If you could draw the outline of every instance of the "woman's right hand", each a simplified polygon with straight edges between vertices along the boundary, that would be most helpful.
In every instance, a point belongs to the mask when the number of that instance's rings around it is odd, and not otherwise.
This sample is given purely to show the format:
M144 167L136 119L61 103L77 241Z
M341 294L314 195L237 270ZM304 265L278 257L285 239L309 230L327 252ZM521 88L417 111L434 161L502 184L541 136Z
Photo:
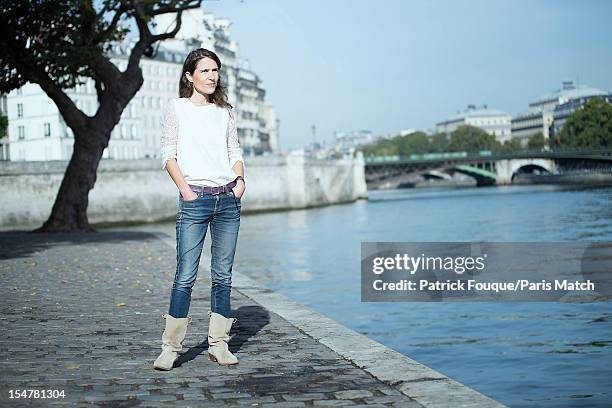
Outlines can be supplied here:
M181 196L182 196L184 201L192 201L197 199L199 195L190 189L183 192L182 190L181 192Z

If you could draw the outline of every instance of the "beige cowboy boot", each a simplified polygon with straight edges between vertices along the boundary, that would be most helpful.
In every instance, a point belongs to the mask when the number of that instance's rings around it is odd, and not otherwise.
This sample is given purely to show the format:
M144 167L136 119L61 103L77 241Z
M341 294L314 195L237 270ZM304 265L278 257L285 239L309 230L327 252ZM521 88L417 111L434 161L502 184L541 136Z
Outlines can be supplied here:
M227 318L220 314L213 312L209 312L210 319L208 337L208 342L209 346L208 351L210 360L216 362L221 365L231 365L238 364L237 358L230 352L228 348L229 334L233 323L237 322L237 318Z
M178 358L178 354L182 349L182 342L185 337L188 323L192 320L191 316L183 318L175 318L169 314L164 314L162 317L164 318L166 323L164 331L162 335L162 351L154 363L154 368L167 371L172 370L174 362Z

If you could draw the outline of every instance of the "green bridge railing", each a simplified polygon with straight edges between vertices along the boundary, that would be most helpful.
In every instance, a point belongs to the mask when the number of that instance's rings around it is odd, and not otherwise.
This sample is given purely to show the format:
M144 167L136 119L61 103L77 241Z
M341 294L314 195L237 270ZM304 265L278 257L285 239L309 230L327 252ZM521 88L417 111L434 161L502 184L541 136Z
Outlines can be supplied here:
M447 152L435 153L413 154L406 156L393 155L389 156L366 156L365 159L366 164L384 164L414 162L429 162L455 160L465 161L473 159L481 161L486 160L518 159L521 158L585 158L608 159L612 160L612 148L606 148L604 149L587 149L583 150L569 149L541 150L499 151L482 150L477 152Z

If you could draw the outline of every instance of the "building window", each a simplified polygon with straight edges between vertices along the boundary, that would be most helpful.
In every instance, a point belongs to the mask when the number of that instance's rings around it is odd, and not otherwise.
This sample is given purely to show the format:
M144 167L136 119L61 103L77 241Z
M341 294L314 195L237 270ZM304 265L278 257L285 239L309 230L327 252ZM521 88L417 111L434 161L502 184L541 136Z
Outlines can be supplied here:
M17 114L18 118L24 117L23 116L23 105L22 103L18 103L17 106Z
M23 125L19 125L21 126L18 126L18 138L21 140L25 139L25 127Z
M51 135L51 130L50 123L44 123L44 137L50 137Z

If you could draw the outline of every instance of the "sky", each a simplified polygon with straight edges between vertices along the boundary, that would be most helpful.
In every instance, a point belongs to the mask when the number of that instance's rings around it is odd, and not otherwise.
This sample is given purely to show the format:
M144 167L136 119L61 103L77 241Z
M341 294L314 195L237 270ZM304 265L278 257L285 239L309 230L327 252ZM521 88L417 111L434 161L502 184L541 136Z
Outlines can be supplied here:
M299 148L313 141L331 143L335 131L369 130L376 134L395 134L404 129L436 130L434 125L472 104L502 110L515 115L528 109L528 103L542 95L559 89L563 80L570 80L612 92L612 1L604 0L368 0L204 0L204 11L232 20L231 38L239 43L241 55L249 60L251 68L259 76L266 91L266 102L272 103L280 120L279 141L281 149Z

